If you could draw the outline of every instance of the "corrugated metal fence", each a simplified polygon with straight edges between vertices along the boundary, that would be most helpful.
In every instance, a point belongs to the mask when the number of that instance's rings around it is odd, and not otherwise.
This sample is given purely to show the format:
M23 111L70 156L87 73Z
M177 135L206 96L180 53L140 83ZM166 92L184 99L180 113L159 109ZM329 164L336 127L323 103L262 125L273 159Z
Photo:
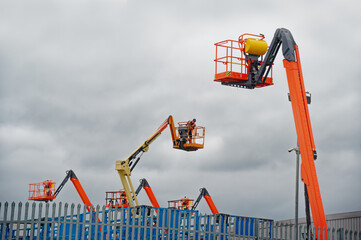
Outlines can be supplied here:
M361 211L356 211L352 212L346 212L342 213L330 214L326 215L326 219L327 225L330 228L334 228L338 229L342 228L348 231L354 231L360 232L361 230ZM289 220L285 220L277 221L277 223L281 223L291 225L295 223L295 219L287 219ZM299 218L298 220L298 224L304 226L306 225L306 218Z
M196 211L160 208L155 208L144 206L129 208L109 209L97 206L91 214L87 213L86 206L70 204L17 203L0 203L0 240L17 239L44 239L49 240L96 239L109 240L113 239L122 240L144 239L171 240L209 240L213 239L222 240L236 240L247 239L251 240L274 239L294 239L295 229L293 225L275 224L272 220L248 217L234 216L222 214L216 215L203 215ZM333 229L328 231L328 238L338 240L361 240L361 233L346 231L342 229ZM315 239L314 236L304 236L305 229L299 228L298 232L301 239Z

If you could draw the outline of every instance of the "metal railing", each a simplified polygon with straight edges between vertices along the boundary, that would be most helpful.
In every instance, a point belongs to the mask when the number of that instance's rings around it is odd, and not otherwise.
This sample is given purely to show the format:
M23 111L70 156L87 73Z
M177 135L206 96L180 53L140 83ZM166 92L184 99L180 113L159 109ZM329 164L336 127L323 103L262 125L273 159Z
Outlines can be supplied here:
M273 220L222 214L212 215L202 215L197 211L161 208L155 208L147 206L141 206L133 208L110 208L95 206L95 212L87 212L86 206L70 204L28 203L6 203L0 203L0 240L7 239L21 240L25 239L68 240L78 239L127 240L139 239L174 240L180 239L185 240L233 240L294 239L294 234L296 230L293 225L276 224ZM328 230L328 238L338 240L361 240L361 232L350 231L339 229ZM308 236L304 235L305 229L298 228L300 239L317 239L312 234Z

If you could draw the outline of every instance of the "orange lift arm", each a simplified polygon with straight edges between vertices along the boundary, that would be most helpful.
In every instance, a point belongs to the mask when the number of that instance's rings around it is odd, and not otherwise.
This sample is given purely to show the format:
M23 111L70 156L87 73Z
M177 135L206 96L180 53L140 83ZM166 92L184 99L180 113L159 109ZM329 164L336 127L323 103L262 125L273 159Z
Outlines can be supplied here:
M206 189L207 188L201 188L200 191L200 193L198 197L194 203L192 209L193 210L195 210L199 203L202 197L205 199L213 215L214 214L219 214L219 213L209 193Z
M327 226L316 170L314 160L317 160L317 154L314 142L306 95L298 47L294 40L290 31L282 28L277 30L265 57L264 62L256 75L256 81L262 81L266 76L267 71L271 66L281 45L284 58L283 62L286 72L295 124L302 161L301 166L301 180L305 183L310 202L313 220L316 228L316 237L318 234L318 230L321 230L321 236L324 229L325 231L325 239L327 239Z
M313 136L302 72L298 47L290 31L284 28L280 28L275 31L274 37L268 49L267 46L263 40L264 36L248 34L248 35L260 37L259 41L253 38L243 39L244 34L240 36L239 44L245 46L240 48L245 57L245 62L247 62L247 70L246 79L240 79L232 82L228 79L222 80L218 80L224 85L250 89L266 86L269 79L267 76L272 73L272 66L278 52L281 47L284 58L283 63L286 71L293 113L297 135L302 162L301 165L301 179L305 184L308 195L312 213L313 221L316 228L316 237L319 233L322 239L327 239L327 226L314 161L317 157ZM262 62L263 55L266 54ZM321 233L317 232L320 228Z
M200 138L203 142L198 143L195 141L189 142L190 137L187 130L185 131L185 135L177 134L179 132L179 128L175 127L174 124L173 117L170 115L159 127L152 135L148 138L130 155L124 161L120 160L116 161L116 165L115 169L117 170L122 182L123 187L130 206L131 207L140 205L136 195L130 178L132 170L133 170L139 161L143 153L148 151L150 144L156 140L167 127L169 124L172 137L173 147L174 148L187 151L195 151L203 148L204 144L204 127L198 127L199 131L197 133L197 130L193 132L192 139Z
M153 207L161 208L147 180L143 178L143 179L140 180L140 184L135 192L137 196L143 187L144 191L145 190L148 197L151 202Z
M83 202L86 206L88 211L90 212L90 206L92 205L82 186L79 181L79 180L75 174L72 170L69 170L65 173L67 173L66 177L64 179L57 189L54 193L54 198L56 198L56 197L70 178L79 195Z

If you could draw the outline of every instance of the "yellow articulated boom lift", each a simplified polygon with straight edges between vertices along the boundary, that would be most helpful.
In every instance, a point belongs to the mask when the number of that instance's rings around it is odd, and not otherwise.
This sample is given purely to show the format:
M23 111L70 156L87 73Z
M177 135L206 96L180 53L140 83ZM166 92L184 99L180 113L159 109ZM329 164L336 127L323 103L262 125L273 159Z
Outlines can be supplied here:
M203 149L204 146L205 128L200 126L195 126L196 119L191 120L187 122L179 122L177 128L174 125L173 117L170 115L151 136L144 141L137 149L124 160L120 160L116 161L116 169L119 175L130 207L139 206L139 202L130 178L132 170L133 170L139 161L143 153L148 151L150 144L167 128L168 124L170 129L173 144L173 148L186 151L195 151L199 149Z

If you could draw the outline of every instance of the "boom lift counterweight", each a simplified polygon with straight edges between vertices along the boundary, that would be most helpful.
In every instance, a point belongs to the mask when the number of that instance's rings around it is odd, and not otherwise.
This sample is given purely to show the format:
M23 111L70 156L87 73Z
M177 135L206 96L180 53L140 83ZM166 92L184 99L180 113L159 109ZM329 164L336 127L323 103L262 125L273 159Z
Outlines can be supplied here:
M273 85L272 70L272 66L279 50L282 45L282 51L284 58L283 63L286 71L293 113L296 129L300 152L302 160L301 167L301 178L307 187L307 192L309 196L313 220L316 230L315 234L321 239L327 239L327 226L318 181L314 161L317 157L313 136L307 102L298 47L290 31L284 28L278 28L275 33L272 41L268 49L263 35L244 34L240 36L238 43L239 47L234 47L233 40L228 40L216 43L216 51L215 68L216 72L214 81L219 82L223 85L251 89ZM227 48L226 56L218 57L218 48ZM226 66L226 72L220 72L217 66L221 63ZM233 55L238 51L239 56ZM266 53L265 58L262 57ZM232 43L230 46L229 41Z

